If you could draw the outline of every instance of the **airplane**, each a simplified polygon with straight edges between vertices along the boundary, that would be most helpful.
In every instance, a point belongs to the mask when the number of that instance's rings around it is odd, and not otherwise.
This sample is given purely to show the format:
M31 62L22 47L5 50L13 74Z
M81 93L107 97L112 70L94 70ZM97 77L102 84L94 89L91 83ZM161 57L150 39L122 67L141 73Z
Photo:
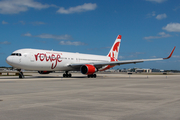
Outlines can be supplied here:
M67 52L57 51L44 50L36 49L21 49L14 51L11 55L6 58L6 62L10 65L15 68L19 71L19 78L24 78L23 74L22 69L27 70L35 70L39 72L41 74L48 74L53 71L64 71L63 77L69 77L73 76L68 72L71 71L81 71L81 73L87 75L87 77L96 78L96 74L94 74L98 71L104 71L113 67L117 65L129 64L134 63L140 63L146 61L164 60L169 59L172 55L176 47L176 45L173 49L169 56L165 58L145 59L132 60L128 60L118 61L118 56L121 40L121 35L118 35L116 39L107 56L94 55L90 54L84 54Z

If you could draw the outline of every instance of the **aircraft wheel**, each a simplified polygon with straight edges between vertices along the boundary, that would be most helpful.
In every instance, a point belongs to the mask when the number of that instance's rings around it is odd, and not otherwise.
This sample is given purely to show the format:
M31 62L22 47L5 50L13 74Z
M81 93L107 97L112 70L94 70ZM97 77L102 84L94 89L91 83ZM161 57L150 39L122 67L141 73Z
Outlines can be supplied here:
M90 74L92 75L88 75L88 78L96 78L96 74Z
M19 78L24 78L23 72L19 72Z
M23 78L22 77L19 73L19 78Z
M97 77L96 74L93 74L93 77L96 78Z
M66 77L66 74L63 74L63 77Z
M68 73L68 77L71 77L73 75L69 74Z
M72 77L72 75L70 74L63 74L63 77Z

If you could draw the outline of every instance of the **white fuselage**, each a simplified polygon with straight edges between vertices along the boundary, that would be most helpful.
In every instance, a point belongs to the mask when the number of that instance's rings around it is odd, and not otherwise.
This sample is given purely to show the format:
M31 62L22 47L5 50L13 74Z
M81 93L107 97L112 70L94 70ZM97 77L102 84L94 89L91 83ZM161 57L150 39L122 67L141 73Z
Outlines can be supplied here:
M78 70L70 66L68 66L69 64L86 63L106 62L110 62L111 61L109 57L105 56L95 55L84 54L76 53L65 52L57 51L44 50L32 49L21 49L13 52L6 60L8 64L16 68L21 69L29 70L48 71L56 71L58 70L63 71L67 71Z

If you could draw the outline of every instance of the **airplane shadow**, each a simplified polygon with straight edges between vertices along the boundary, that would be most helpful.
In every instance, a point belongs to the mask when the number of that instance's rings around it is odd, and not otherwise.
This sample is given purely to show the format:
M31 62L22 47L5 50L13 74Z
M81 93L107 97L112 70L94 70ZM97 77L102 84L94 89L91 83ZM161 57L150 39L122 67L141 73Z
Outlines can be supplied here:
M75 76L69 77L55 76L31 76L28 78L64 78L62 79L71 78L88 78L85 76Z
M26 76L23 78L19 78L19 76L2 76L4 77L0 77L0 79L17 79L21 80L26 79L41 78L57 78L62 79L75 78L87 78L87 76L75 76L69 77L55 76Z

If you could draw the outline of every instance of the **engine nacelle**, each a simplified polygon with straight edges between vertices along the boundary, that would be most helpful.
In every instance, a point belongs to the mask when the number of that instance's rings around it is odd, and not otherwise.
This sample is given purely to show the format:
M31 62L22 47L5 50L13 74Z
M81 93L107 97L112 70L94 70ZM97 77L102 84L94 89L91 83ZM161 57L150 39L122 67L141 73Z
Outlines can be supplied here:
M97 70L94 66L89 64L84 64L86 65L81 66L80 70L82 74L90 75L96 72Z
M48 74L53 71L38 71L39 74Z

